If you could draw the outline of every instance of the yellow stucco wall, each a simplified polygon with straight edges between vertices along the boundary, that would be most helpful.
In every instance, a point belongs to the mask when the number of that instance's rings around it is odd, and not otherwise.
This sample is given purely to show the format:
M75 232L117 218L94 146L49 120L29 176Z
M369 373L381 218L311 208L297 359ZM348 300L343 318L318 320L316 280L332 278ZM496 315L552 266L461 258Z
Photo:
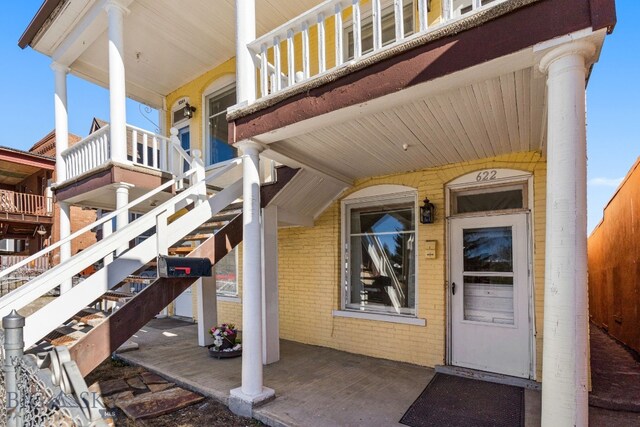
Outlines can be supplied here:
M541 373L542 323L543 296L546 164L538 153L518 153L510 155L403 174L392 175L361 180L344 196L366 187L382 184L397 184L416 188L420 197L427 195L437 208L437 220L435 224L418 226L418 241L417 316L426 320L426 327L332 316L332 311L340 308L340 230L341 224L340 201L336 201L318 218L314 227L281 229L279 236L280 333L282 338L362 354L428 366L444 363L446 342L445 278L446 272L446 222L443 217L445 210L445 183L474 170L500 167L531 171L534 177L534 234L535 296L537 343L536 347L538 379ZM438 249L437 260L424 259L425 240L436 240Z

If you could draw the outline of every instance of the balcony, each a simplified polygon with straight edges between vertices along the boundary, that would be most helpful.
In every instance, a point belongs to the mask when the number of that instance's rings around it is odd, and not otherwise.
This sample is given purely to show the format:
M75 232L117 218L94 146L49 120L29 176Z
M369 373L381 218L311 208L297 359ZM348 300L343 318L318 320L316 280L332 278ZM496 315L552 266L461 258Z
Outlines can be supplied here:
M140 167L152 171L169 173L175 176L182 175L188 168L190 157L182 148L176 137L169 138L127 124L127 159L117 161L123 165ZM110 134L110 126L106 125L61 153L65 166L66 177L65 181L71 181L90 174L103 168L112 160Z
M305 86L313 81L319 81L341 69L345 75L361 64L366 64L368 59L385 52L392 53L399 46L452 26L460 20L485 11L509 0L442 0L442 11L432 10L431 0L394 0L391 4L382 0L355 0L346 8L344 0L327 0L272 31L267 33L248 44L248 49L255 55L256 85L258 89L258 99L277 96L280 92L294 92L296 87Z
M51 217L53 214L52 198L39 195L22 193L6 190L0 190L0 216L7 219L11 216L20 215L24 216L27 215L41 217Z

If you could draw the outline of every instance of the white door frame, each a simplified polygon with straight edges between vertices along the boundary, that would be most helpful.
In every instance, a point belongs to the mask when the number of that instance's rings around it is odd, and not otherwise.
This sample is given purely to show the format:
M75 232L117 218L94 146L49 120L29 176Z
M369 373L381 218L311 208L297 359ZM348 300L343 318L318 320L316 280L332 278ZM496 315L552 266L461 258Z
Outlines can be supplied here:
M445 197L446 227L446 243L447 251L445 289L446 329L445 365L452 365L452 325L451 276L452 268L450 211L452 190L473 189L511 183L526 183L528 207L520 212L528 212L527 218L528 280L529 319L530 379L537 380L536 324L535 315L535 275L533 254L535 233L534 224L534 205L533 174L527 171L499 168L475 170L453 180L446 185ZM488 216L513 214L513 211L494 211L472 214L466 216ZM487 176L492 179L486 180L482 178Z

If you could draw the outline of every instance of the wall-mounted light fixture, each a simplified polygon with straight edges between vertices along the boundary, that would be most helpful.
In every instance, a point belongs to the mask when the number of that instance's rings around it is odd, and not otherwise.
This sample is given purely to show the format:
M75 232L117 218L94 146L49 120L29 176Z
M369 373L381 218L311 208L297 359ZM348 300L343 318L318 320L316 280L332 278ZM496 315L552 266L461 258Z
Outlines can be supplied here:
M435 219L435 206L430 202L428 198L425 198L423 204L420 208L420 223L425 224L430 224L434 223Z
M47 231L46 229L41 223L36 229L35 231L38 235L43 236L47 233Z
M183 108L184 114L184 118L186 119L190 119L192 118L195 111L196 111L196 107L191 106L189 103L186 103L185 107Z

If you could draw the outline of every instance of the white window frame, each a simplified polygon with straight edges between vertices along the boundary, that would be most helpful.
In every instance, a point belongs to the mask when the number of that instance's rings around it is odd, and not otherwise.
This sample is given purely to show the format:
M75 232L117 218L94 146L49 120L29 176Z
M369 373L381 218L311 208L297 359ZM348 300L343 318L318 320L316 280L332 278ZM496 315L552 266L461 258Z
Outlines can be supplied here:
M209 112L208 98L215 96L224 92L232 87L235 87L237 92L236 78L234 74L227 74L217 79L204 90L202 95L201 104L203 106L202 123L201 122L202 130L202 144L205 163L206 168L213 166L206 163L210 157L209 136L209 128L208 123L210 115Z
M235 262L236 284L235 293L222 293L218 291L216 285L216 293L218 300L222 301L233 302L240 302L239 284L238 267L239 258L239 254L238 245L233 249L235 249ZM216 266L214 266L214 279L216 274L215 270Z
M346 61L353 59L349 55L349 48L353 46L349 41L349 35L353 30L353 19L349 18L343 22L343 38L344 42L343 49L343 60ZM380 5L381 17L381 22L389 15L394 16L394 5L392 0L382 0ZM403 0L409 2L411 6L412 16L412 31L407 32L405 28L405 39L410 36L416 33L416 4L415 0ZM364 24L364 21L372 17L372 12L371 8L361 11L361 24ZM383 41L383 47L398 41L394 39L386 42ZM362 51L363 56L371 52L372 50ZM405 6L403 3L403 11Z
M419 304L419 255L420 245L419 232L418 193L415 188L399 185L377 185L360 190L344 198L341 203L341 283L340 287L341 297L341 309L333 312L334 316L345 317L410 324L424 326L426 321L417 317ZM363 204L374 204L378 202L384 202L395 199L408 201L412 200L414 208L414 233L415 239L414 258L414 304L413 313L402 314L372 310L360 310L348 307L350 296L350 276L351 266L347 264L347 254L350 249L350 207Z

